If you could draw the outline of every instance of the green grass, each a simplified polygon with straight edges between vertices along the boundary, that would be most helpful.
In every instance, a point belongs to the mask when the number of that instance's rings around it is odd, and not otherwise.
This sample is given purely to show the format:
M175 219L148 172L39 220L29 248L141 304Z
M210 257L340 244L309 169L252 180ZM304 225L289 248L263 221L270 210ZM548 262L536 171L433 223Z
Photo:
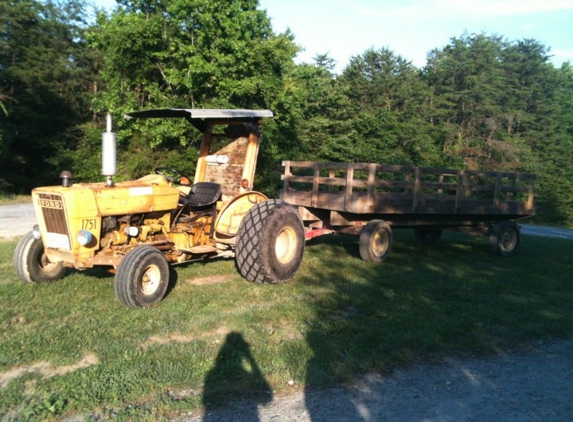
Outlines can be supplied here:
M0 206L7 205L21 204L28 203L32 203L32 200L31 195L21 195L9 194L0 192Z
M0 330L0 420L34 420L59 419L72 415L120 420L156 420L164 416L225 402L230 397L258 397L261 402L284 390L326 386L351 380L367 371L387 371L394 367L454 354L490 354L541 339L564 338L571 335L573 292L573 241L523 236L521 250L510 259L490 255L486 238L447 233L437 245L425 246L416 243L411 232L396 232L392 255L383 265L368 264L359 259L356 238L329 236L308 243L303 264L295 279L286 285L252 285L239 276L232 260L193 264L175 269L173 288L159 306L149 309L124 309L113 295L113 277L100 269L82 272L74 271L56 283L27 285L18 281L11 262L15 242L0 242Z

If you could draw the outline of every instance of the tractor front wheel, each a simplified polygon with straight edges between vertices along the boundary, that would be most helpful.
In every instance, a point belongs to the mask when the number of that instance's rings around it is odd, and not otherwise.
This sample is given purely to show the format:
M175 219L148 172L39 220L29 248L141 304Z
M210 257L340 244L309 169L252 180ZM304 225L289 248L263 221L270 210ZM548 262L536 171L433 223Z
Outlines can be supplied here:
M267 200L259 203L252 207L242 221L237 234L236 255L237 266L242 276L251 282L277 284L286 282L294 276L302 261L305 243L303 224L295 208L281 200Z
M19 278L25 283L42 282L48 282L60 279L65 275L66 269L62 262L51 262L45 253L45 249L42 240L34 237L31 231L21 238L15 250L13 261L16 272Z
M114 282L114 288L117 299L125 306L132 308L152 306L162 300L167 290L169 282L169 266L163 254L158 250L150 246L140 246L127 253L120 263L117 269Z

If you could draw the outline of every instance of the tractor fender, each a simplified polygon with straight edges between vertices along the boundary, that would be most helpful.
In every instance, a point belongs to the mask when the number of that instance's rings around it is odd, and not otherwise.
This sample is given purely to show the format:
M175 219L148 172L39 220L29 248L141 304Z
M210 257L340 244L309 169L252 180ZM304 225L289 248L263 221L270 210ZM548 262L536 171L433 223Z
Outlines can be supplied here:
M253 206L261 202L268 200L266 196L259 192L255 191L249 191L241 194L233 198L230 202L226 203L217 215L215 226L215 240L225 243L234 243L234 239L238 232L240 224L247 213Z

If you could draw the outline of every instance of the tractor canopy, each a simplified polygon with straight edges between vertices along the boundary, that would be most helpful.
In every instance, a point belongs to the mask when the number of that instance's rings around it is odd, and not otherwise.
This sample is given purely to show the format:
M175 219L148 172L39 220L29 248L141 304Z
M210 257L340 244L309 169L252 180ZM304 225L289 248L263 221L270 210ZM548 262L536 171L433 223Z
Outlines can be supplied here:
M253 123L257 123L260 119L273 117L273 113L269 110L230 109L149 109L151 110L136 111L125 114L125 119L144 118L184 118L203 133L208 125L222 124Z
M236 196L252 190L261 134L260 129L263 119L273 117L273 113L269 110L231 109L151 109L131 112L125 115L125 119L148 118L184 118L203 134L197 162L194 184L201 182L219 183L222 187L222 194L224 199L230 199ZM227 125L223 133L215 133L211 128L216 125ZM221 137L233 140L229 142L212 142Z

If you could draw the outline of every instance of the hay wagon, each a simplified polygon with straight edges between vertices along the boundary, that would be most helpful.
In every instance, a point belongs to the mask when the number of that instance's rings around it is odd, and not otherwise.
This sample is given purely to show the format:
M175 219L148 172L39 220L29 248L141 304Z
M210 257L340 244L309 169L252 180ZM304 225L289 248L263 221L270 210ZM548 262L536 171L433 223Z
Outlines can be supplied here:
M342 233L360 236L359 245L361 257L366 261L381 262L390 254L393 239L392 230L400 228L414 228L417 239L424 242L437 242L444 230L464 231L488 236L492 252L508 257L516 251L520 243L520 228L516 221L534 215L534 184L537 176L532 174L459 170L365 163L334 163L285 161L281 199L297 207L305 228L305 239L309 239L329 233Z

